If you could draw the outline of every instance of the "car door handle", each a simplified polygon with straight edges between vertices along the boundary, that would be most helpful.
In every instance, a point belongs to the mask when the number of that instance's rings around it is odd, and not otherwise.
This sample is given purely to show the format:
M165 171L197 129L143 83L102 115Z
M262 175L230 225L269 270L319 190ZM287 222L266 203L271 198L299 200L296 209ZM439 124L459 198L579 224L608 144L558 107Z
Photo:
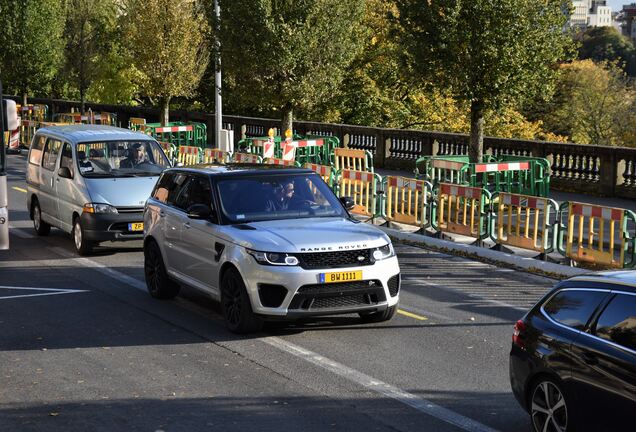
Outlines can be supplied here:
M598 358L595 354L589 353L583 353L582 356L583 361L587 364L593 366L598 364L599 363Z
M183 228L184 227L187 229L191 228L191 226L189 222L184 222L183 224Z

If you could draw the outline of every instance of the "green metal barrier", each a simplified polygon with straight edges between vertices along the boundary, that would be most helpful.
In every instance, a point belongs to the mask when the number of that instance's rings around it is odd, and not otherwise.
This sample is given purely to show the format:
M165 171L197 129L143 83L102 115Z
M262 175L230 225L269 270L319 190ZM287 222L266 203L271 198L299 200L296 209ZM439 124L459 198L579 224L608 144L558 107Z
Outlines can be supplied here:
M168 142L177 147L184 146L195 146L204 149L207 145L207 126L203 123L192 122L188 123L180 122L171 122L164 126L159 123L150 123L144 124L142 119L135 119L129 122L129 128L133 130L144 132L159 141Z
M292 141L296 146L295 160L301 164L310 163L321 165L329 163L329 155L333 149L340 147L340 143L337 137L331 137L312 135L294 135ZM252 137L239 140L238 147L240 151L252 153L264 157L264 148L270 137ZM273 136L274 146L274 158L282 158L285 141L282 136Z

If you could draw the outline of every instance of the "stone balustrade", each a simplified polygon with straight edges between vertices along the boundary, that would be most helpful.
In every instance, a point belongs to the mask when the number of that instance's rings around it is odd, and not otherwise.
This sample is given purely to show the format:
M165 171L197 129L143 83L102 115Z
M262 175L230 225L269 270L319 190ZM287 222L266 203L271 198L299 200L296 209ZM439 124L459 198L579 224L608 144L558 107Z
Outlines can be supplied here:
M626 148L485 137L484 142L484 152L495 155L516 155L548 158L551 164L551 188L558 190L627 198L636 198L636 148ZM374 156L374 165L379 168L413 170L415 160L422 155L442 155L467 154L469 135L438 132L377 128L338 124L296 121L294 127L297 133L336 136L346 146L370 151ZM246 136L266 136L269 128L278 128L281 120L254 118L228 115L223 117L223 127L234 131L235 142ZM150 122L159 119L159 110L154 108L86 103L86 107L96 112L102 111L116 113L119 124L126 127L130 117L144 117ZM214 114L174 110L169 113L172 121L196 121L206 123L208 130L208 142L214 142ZM52 114L79 110L79 102L71 101L33 98L29 103L46 104Z

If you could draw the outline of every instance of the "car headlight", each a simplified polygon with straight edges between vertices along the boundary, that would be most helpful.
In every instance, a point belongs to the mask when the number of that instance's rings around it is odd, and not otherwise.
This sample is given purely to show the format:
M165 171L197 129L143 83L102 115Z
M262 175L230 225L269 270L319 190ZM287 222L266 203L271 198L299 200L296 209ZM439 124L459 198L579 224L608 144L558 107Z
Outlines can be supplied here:
M394 256L395 254L392 244L393 243L388 243L387 245L377 248L373 251L373 258L377 261L389 258Z
M294 266L299 264L298 258L294 256L286 253L266 252L262 252L258 251L248 250L248 253L253 256L258 263L264 265Z
M108 204L98 203L88 203L83 206L83 213L92 213L113 214L119 213L115 207Z

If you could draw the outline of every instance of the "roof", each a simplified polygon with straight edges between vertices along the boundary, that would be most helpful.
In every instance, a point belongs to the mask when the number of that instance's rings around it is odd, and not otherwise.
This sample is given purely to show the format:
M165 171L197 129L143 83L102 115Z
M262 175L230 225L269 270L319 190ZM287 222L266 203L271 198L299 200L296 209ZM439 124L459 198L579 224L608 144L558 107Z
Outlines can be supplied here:
M179 167L168 169L171 171L184 171L201 173L210 175L226 177L243 176L248 176L267 173L268 175L285 174L314 174L312 170L304 168L280 166L281 165L257 164L232 163L224 165L214 164L202 164L184 167Z
M153 140L153 138L143 133L121 128L103 125L66 125L64 126L51 126L39 129L37 133L45 133L48 135L57 137L73 143L99 142L110 141Z
M604 271L576 276L567 280L572 281L584 281L604 283L615 284L623 286L629 286L636 290L636 270L611 270L607 271Z

